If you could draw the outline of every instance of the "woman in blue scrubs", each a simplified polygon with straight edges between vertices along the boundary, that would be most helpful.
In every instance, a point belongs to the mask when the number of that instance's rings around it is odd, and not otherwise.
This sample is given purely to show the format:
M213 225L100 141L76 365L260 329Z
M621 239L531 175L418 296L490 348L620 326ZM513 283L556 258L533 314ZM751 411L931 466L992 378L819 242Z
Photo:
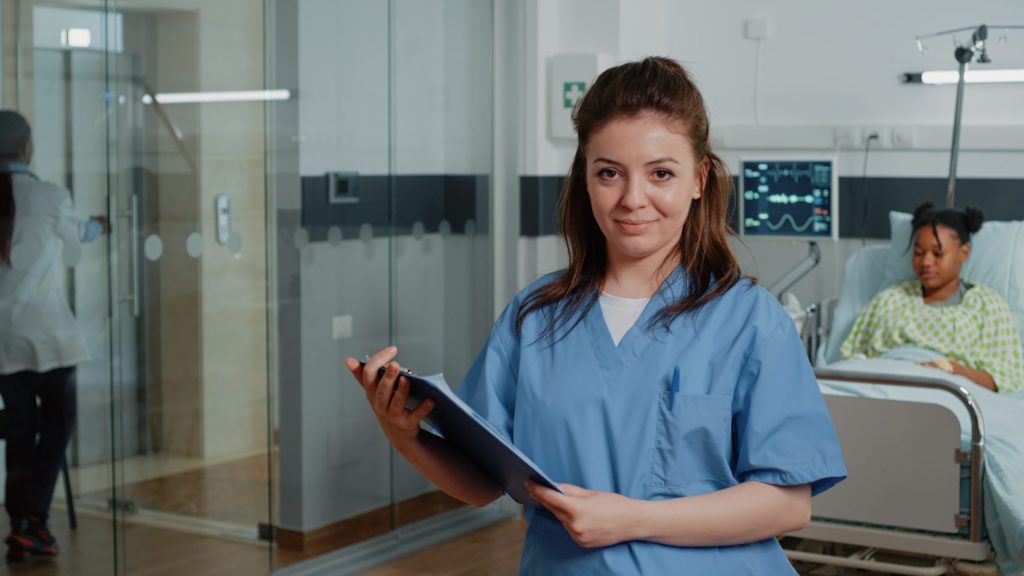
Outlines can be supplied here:
M568 269L543 277L526 288L508 305L457 393L562 486L564 493L528 483L529 492L544 506L526 510L528 526L521 562L521 574L794 574L775 537L803 527L810 518L811 497L846 477L837 437L792 321L768 293L743 277L728 244L726 212L733 181L721 160L709 150L707 113L701 95L684 69L671 59L651 58L606 70L588 91L573 114L579 145L559 201L559 219L571 259ZM418 428L432 406L428 401L412 412L404 408L408 390L391 346L372 357L363 369L350 357L345 363L362 385L384 431L397 450L445 492L468 503L484 505L501 496L501 489L474 464L442 439ZM384 378L371 377L386 364Z

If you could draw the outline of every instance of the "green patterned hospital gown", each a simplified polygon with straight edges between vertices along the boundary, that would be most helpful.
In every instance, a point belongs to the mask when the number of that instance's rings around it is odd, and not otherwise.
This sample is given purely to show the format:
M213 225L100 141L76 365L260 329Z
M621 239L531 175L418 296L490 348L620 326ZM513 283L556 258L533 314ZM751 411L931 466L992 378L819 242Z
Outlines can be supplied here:
M920 281L912 280L894 284L876 295L858 317L851 333L841 347L842 357L849 358L862 355L869 358L882 356L889 351L902 346L913 346L927 348L945 356L953 358L965 366L984 371L991 375L1000 392L1014 391L1024 383L1024 361L1019 330L1005 300L990 288L976 284L967 291L959 305L947 306L931 306L924 303Z

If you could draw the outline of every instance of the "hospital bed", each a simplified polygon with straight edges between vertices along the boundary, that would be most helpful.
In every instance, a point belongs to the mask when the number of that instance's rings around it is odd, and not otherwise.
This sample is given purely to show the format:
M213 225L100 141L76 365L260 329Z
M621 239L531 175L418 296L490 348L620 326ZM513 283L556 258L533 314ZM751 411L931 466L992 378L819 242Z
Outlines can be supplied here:
M849 473L849 479L814 499L812 522L793 536L807 540L787 553L793 561L899 574L994 573L995 563L1005 575L1024 574L1024 430L1024 392L995 394L959 377L904 361L880 359L840 361L839 350L860 310L885 286L913 277L909 253L910 215L894 212L889 215L893 233L891 244L865 246L847 261L839 298L830 319L830 329L816 356L816 373L839 435ZM1010 305L1020 327L1024 327L1024 222L988 222L973 239L972 255L962 274L967 281L982 283L1000 293ZM886 559L886 551L897 551L911 563ZM830 543L823 546L804 546L808 541Z

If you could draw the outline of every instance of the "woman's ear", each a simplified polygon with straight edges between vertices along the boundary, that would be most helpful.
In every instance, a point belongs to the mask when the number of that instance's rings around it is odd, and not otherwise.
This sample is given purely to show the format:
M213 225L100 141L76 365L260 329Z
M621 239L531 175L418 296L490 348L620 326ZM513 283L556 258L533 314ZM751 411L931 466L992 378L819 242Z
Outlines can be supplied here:
M708 176L711 165L710 161L706 156L698 167L697 190L693 198L696 199L702 196L707 184Z
M963 243L960 248L960 263L963 264L969 259L971 251L971 243Z

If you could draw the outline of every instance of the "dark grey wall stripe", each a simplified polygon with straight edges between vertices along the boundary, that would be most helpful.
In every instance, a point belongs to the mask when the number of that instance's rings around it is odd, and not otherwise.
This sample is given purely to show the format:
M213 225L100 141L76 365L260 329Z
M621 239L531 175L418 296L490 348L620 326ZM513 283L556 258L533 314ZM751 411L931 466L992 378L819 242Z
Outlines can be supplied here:
M520 176L520 236L537 236L553 234L555 230L555 217L557 201L564 177Z
M889 239L888 213L892 210L910 212L919 204L928 200L940 206L945 202L946 178L928 178L840 177L839 188L840 238L860 238ZM982 210L990 220L1024 220L1024 179L966 179L957 180L956 205L961 208L968 203ZM554 218L562 176L520 176L520 236L541 236L555 233ZM735 195L729 207L729 223L735 228L737 223Z
M311 242L326 242L329 229L334 225L340 229L343 239L358 238L361 225L368 222L373 228L375 236L384 236L390 232L399 235L409 234L415 222L422 222L427 233L437 232L441 221L446 219L453 234L464 234L468 221L473 221L476 233L486 234L488 230L489 177L484 175L443 175L357 176L354 180L353 193L348 203L329 203L326 178L319 176L302 176L301 181L301 224L307 230ZM393 217L389 212L393 208Z

